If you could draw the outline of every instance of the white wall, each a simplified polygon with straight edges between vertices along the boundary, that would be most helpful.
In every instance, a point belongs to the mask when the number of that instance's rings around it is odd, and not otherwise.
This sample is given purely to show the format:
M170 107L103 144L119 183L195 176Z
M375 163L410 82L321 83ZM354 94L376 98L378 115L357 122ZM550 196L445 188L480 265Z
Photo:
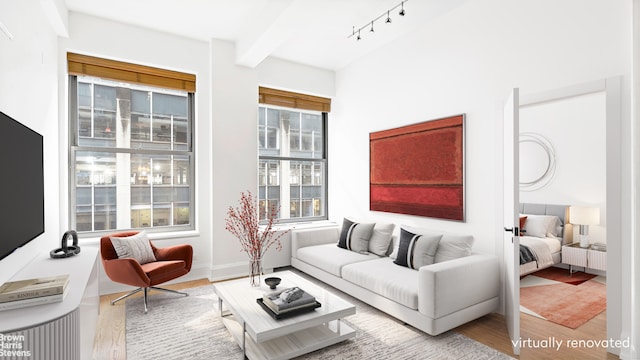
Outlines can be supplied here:
M352 214L420 226L474 234L476 241L474 250L502 255L502 185L502 141L501 126L503 106L511 88L519 87L522 93L535 93L620 75L623 76L622 88L621 163L622 224L629 224L630 174L631 163L629 138L623 135L629 133L631 54L631 1L581 0L551 1L478 0L465 3L451 12L337 72L336 100L329 132L330 166L330 217L337 221L343 216ZM466 223L459 223L409 216L368 211L368 133L370 132L466 112ZM611 331L608 335L619 336L623 324L619 311L623 290L614 280L610 291L618 295L612 299Z
M555 149L556 167L555 175L546 186L532 191L520 191L520 202L572 205L600 208L600 224L589 226L589 239L591 243L597 242L606 243L606 117L605 96L604 91L520 108L520 132L543 135ZM526 157L534 154L520 149L520 174L526 173L528 166L535 167L535 156ZM578 227L574 225L575 239L577 239Z
M62 234L59 227L58 190L59 167L58 160L58 141L57 114L58 110L57 37L43 13L40 1L36 0L0 2L0 21L5 24L14 37L12 41L0 31L0 110L13 118L43 135L44 141L44 171L46 175L45 188L45 233L11 255L0 261L0 284L7 280L41 251L48 251L57 245Z
M334 97L335 74L331 71L323 70L272 58L266 60L254 69L235 64L235 46L231 43L212 39L211 43L212 75L212 130L213 162L212 166L213 192L212 214L213 234L213 264L211 279L221 279L246 275L248 271L248 256L242 252L238 240L225 230L225 218L229 206L237 206L241 191L249 190L256 196L258 176L257 120L258 86L264 86L329 97ZM265 267L269 267L269 260L265 260ZM281 241L289 241L288 236Z
M512 87L520 87L522 92L534 92L561 87L616 75L629 75L628 47L630 34L630 23L624 21L630 5L625 1L538 1L481 0L467 3L431 23L338 72L336 98L330 129L330 215L335 221L347 214L362 215L415 225L475 234L477 251L495 252L495 210L501 198L494 185L501 168L499 157L501 138L497 138L495 127L502 117L502 105ZM368 133L375 131L437 118L466 112L466 223L459 223L419 217L380 213L368 213Z

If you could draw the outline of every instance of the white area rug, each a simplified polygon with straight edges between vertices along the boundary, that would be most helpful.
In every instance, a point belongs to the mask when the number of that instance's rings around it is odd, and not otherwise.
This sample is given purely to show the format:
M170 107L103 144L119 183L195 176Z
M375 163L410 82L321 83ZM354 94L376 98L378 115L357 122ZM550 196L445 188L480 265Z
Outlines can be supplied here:
M126 301L126 344L128 360L184 359L241 359L241 350L223 324L219 316L218 303L212 285L185 290L191 295L187 297L175 294L152 292L149 298L149 311L145 316L141 298L134 298ZM441 359L513 359L507 355L452 331L433 337L404 324L389 316L333 288L327 287L336 294L355 304L357 308L356 315L344 319L358 332L355 338L303 356L298 359Z

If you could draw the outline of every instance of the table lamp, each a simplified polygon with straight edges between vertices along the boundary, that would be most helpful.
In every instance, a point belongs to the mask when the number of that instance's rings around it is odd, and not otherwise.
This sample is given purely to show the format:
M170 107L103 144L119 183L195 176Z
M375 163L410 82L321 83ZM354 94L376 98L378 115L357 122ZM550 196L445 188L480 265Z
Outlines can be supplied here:
M588 225L595 225L599 224L600 213L598 208L593 207L589 207L571 206L569 211L570 213L569 215L570 223L574 224L579 225L579 237L580 247L585 248L589 247L588 233Z

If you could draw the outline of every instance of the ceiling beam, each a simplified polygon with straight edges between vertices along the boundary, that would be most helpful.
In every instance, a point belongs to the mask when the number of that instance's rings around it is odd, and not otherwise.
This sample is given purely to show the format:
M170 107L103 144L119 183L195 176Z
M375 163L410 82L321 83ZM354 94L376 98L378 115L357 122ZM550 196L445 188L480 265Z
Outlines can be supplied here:
M52 27L58 36L69 38L68 23L68 10L64 1L65 0L40 0L44 13Z
M281 0L270 2L263 12L258 12L253 21L246 25L245 31L239 37L236 42L236 63L253 68L259 64L279 47L293 36L298 31L306 26L308 18L310 14L308 2L297 0Z

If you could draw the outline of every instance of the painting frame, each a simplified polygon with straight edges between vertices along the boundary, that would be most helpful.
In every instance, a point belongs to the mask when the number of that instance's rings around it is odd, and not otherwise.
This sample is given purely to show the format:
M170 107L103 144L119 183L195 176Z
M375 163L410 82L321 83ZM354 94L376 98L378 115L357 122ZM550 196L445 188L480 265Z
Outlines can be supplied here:
M462 222L466 222L465 209L465 127L466 113L446 117L369 133L370 171L370 210L420 216Z

